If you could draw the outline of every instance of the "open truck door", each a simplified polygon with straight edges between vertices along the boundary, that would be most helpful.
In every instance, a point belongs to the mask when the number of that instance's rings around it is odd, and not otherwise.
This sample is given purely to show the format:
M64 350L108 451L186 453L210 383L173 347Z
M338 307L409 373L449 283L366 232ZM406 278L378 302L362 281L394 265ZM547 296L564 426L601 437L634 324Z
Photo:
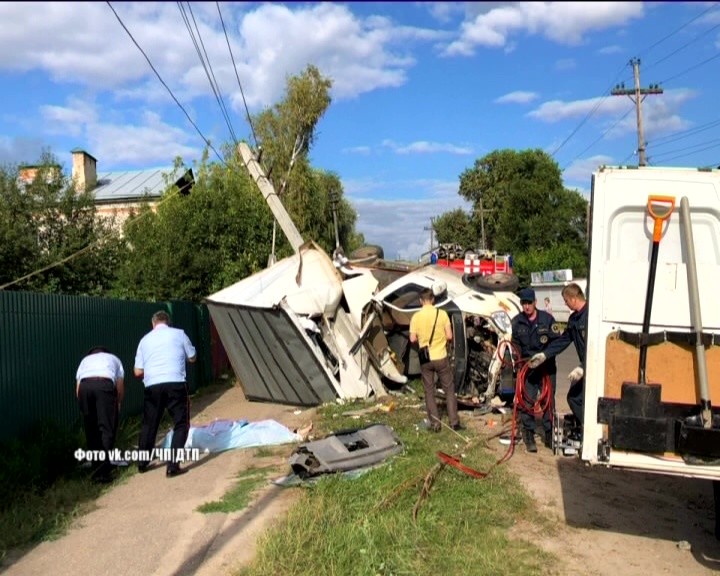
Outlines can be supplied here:
M591 240L588 291L587 356L585 374L584 434L581 459L593 464L711 480L715 482L717 526L720 488L720 349L720 307L716 300L720 277L720 170L648 167L639 168L603 167L593 175L591 198Z

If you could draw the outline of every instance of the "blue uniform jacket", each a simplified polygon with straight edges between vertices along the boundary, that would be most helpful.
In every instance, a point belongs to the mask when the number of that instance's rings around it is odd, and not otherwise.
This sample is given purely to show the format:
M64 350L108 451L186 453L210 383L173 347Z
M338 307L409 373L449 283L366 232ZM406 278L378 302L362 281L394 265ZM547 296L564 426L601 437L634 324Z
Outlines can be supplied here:
M543 373L554 375L557 371L555 359L550 357L547 353L547 348L555 339L560 337L556 327L556 321L552 315L542 310L537 310L537 316L534 322L530 321L524 313L517 314L512 321L512 341L519 347L522 358L527 359L539 352L545 352L548 359L541 365Z
M587 316L588 305L587 304L579 311L574 312L570 315L566 329L558 338L554 339L551 343L544 351L548 359L553 358L562 352L572 343L574 344L582 367L585 368L586 352Z

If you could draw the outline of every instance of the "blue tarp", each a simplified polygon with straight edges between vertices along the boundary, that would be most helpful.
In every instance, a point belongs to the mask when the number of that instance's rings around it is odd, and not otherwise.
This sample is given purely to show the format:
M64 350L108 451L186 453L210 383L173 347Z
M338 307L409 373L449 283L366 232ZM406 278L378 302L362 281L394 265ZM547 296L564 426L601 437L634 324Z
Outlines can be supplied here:
M266 420L255 422L250 422L246 420L237 420L221 419L204 426L191 427L185 448L196 448L203 452L219 452L230 449L283 444L302 441L301 437L283 425L273 420ZM162 443L162 448L170 448L173 433L171 430Z

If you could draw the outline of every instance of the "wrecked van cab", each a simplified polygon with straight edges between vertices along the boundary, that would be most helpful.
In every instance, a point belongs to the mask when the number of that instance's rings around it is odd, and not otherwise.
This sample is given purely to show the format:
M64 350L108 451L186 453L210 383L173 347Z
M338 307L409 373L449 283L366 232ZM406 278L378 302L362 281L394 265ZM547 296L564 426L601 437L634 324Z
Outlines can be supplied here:
M450 359L454 369L455 383L457 394L476 396L480 402L490 400L497 392L502 369L504 352L511 339L511 320L521 309L518 297L513 293L478 288L467 275L455 269L434 265L428 265L405 274L389 284L372 297L365 310L365 321L371 312L379 317L389 346L398 362L400 371L407 376L416 377L420 375L420 366L416 348L409 345L409 325L412 317L421 307L419 296L423 289L431 288L436 295L435 305L448 313L453 329L454 338L450 352Z

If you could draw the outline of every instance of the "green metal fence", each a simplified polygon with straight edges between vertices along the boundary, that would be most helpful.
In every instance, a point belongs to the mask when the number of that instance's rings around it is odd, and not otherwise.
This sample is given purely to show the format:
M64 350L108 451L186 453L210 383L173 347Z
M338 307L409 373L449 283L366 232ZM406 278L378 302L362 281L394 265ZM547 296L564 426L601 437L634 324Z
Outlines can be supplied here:
M212 379L212 358L209 315L206 306L179 301L153 303L86 297L0 291L0 442L17 437L39 421L53 421L68 429L80 424L80 418L75 396L75 376L78 364L93 345L104 345L122 360L125 371L126 393L122 409L122 417L142 413L144 384L133 375L134 358L139 340L151 329L151 317L157 310L165 310L171 314L173 325L186 331L197 350L198 358L196 363L188 366L188 383L192 393Z

